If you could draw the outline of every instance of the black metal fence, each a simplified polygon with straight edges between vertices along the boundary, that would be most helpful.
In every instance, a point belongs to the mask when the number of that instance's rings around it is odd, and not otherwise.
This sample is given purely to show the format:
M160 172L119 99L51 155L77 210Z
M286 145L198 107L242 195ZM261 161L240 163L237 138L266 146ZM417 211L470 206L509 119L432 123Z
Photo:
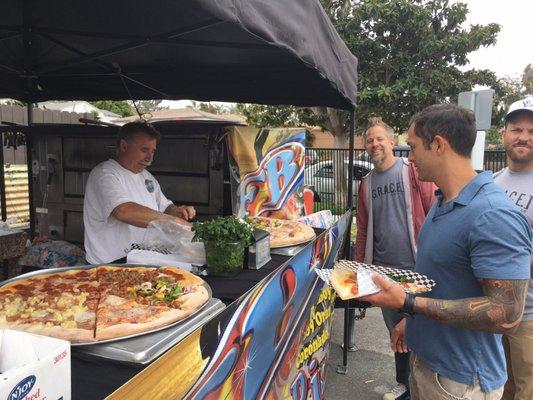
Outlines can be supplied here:
M306 153L305 184L313 190L315 194L314 205L314 210L317 211L325 209L330 209L335 214L342 214L347 208L347 202L346 195L336 198L333 169L333 165L342 165L344 178L346 181L348 177L348 164L349 150L329 148L325 149L317 149L307 148ZM373 167L369 155L362 149L356 149L354 152L354 180L353 185L354 207L357 207L357 195L359 182L363 176L367 174ZM486 150L484 156L484 170L489 170L495 172L503 168L507 165L505 153L503 150ZM402 157L408 157L409 151L409 147L395 147L394 152L395 156Z

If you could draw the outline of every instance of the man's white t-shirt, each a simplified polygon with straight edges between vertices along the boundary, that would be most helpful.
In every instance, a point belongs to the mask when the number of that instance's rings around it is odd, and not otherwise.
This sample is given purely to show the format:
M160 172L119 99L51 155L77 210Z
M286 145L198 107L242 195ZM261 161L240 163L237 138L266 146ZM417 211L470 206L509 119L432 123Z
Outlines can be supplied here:
M117 161L111 159L97 165L90 173L86 185L83 212L85 233L85 247L88 262L92 264L108 263L126 256L126 252L131 248L131 244L140 242L144 236L146 229L133 226L122 222L113 217L111 213L118 205L128 202L134 202L157 211L164 212L172 202L166 198L162 192L159 184L149 172L144 170L140 173L134 173L122 167Z

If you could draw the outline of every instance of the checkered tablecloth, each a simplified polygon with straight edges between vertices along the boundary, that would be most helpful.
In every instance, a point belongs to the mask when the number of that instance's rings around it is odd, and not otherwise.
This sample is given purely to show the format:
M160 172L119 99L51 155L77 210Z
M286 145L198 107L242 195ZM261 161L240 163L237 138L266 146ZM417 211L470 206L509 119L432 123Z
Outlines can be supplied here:
M157 252L163 254L167 254L165 255L172 254L170 250L163 246L148 246L141 244L137 243L133 243L130 249L125 249L126 254L127 253L132 250L145 250Z

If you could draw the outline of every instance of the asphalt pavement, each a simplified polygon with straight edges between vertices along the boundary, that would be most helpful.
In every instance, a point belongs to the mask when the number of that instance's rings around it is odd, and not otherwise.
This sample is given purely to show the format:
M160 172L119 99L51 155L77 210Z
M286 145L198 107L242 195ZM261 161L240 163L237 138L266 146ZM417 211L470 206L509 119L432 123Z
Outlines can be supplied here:
M343 341L343 309L334 309L330 353L326 378L325 399L330 400L375 400L382 399L383 394L390 388L396 384L394 374L394 356L389 347L389 337L379 308L371 308L367 310L365 318L355 322L355 343L358 351L348 353L348 366L346 375L337 373L337 366L342 364L342 350L340 346Z

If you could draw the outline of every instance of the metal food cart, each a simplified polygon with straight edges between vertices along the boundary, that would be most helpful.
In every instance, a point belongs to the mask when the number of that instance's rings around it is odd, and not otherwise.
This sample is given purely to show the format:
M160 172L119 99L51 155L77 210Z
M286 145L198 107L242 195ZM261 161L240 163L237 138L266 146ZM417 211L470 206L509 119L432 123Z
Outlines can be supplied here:
M46 159L51 152L34 144L40 140L32 120L31 103L51 99L149 99L153 98L209 100L336 107L350 111L350 145L353 149L354 117L357 61L339 37L317 0L269 1L199 0L184 2L161 0L149 2L113 1L94 1L89 5L68 1L9 0L4 6L0 21L1 48L0 97L16 98L28 104L27 146L29 164L40 150ZM216 300L183 332L165 332L161 340L154 338L147 351L145 341L75 350L73 362L73 392L75 398L89 398L111 394L109 398L296 398L322 398L334 295L316 276L313 269L331 266L338 252L349 250L349 241L344 241L351 223L351 211L293 255L274 259L269 268L246 272L255 276L224 310ZM30 199L39 185L40 171L34 176L29 167ZM31 201L31 234L36 226L36 202ZM79 200L66 205L79 211ZM349 184L348 202L351 210L353 198ZM349 176L352 174L353 152L350 152ZM210 282L216 299L218 290L215 282ZM87 172L73 169L72 174ZM45 161L43 171L48 173Z

